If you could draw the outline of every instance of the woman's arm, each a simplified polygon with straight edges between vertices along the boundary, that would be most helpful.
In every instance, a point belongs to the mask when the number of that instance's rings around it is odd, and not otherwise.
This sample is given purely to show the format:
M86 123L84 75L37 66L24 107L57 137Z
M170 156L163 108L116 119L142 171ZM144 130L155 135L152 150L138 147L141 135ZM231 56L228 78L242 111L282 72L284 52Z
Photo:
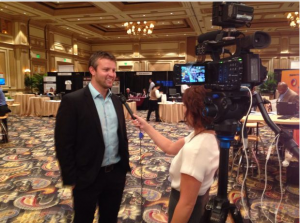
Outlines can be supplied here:
M173 142L161 134L150 125L142 118L136 115L133 115L137 118L131 122L137 127L145 131L158 147L164 151L165 153L173 155L176 155L183 146L185 142L184 143L184 138L182 138L175 142Z
M181 174L180 195L180 197L175 209L172 219L171 223L183 223L188 222L193 211L198 195L198 193L200 189L202 183L195 178L189 175L185 174Z
M155 90L156 99L157 98L159 98L163 95L158 91L160 90Z

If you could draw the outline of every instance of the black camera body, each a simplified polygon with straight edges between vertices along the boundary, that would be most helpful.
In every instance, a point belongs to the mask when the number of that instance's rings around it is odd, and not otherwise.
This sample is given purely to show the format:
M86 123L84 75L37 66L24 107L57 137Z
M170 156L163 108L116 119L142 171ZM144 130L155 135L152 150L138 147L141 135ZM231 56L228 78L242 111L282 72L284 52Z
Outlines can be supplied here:
M250 88L263 83L267 76L267 69L262 64L259 55L253 53L249 49L262 49L268 47L271 41L271 37L266 32L258 31L251 35L247 36L240 32L234 29L243 25L249 25L253 18L253 8L235 3L227 3L213 2L213 25L222 25L223 29L203 34L198 37L198 44L196 47L196 55L204 55L209 54L213 61L208 61L203 63L185 64L174 64L174 71L175 74L174 81L176 85L180 85L184 84L191 85L204 85L206 89L225 91L238 91L242 85ZM233 54L223 47L232 45L235 45L236 50ZM229 57L221 57L222 54L229 54Z

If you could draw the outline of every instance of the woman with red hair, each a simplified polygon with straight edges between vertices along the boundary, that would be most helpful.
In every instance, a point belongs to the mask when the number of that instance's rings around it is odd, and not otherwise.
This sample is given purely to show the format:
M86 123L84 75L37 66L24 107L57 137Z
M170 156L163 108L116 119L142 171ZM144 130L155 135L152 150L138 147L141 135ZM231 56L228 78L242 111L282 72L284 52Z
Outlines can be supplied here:
M168 139L157 131L142 118L136 115L136 120L132 121L135 126L145 131L152 139L156 145L166 153L175 155L170 167L170 171L171 185L172 189L169 201L169 222L175 223L194 222L200 222L204 212L204 208L209 199L209 190L214 180L214 176L219 164L219 149L217 140L213 131L205 129L205 126L211 124L212 118L202 116L202 112L205 106L203 102L205 97L206 91L203 86L193 86L185 90L183 97L185 119L186 123L194 130L186 137L174 142Z

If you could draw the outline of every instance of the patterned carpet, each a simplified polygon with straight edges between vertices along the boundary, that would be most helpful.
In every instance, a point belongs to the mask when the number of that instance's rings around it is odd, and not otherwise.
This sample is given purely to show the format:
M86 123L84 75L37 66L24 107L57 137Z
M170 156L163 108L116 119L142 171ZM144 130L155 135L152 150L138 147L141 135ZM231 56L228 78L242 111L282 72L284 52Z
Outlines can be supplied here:
M9 135L10 143L0 144L0 223L43 223L47 222L56 223L65 223L72 222L72 205L71 190L62 186L58 164L55 158L54 142L53 138L55 118L49 118L9 116ZM170 191L170 184L168 170L173 157L165 154L153 144L152 140L146 135L140 142L138 137L139 131L132 126L130 122L127 122L130 156L132 171L127 177L127 182L119 214L119 222L130 223L138 222L159 223L167 222L168 199ZM257 171L249 171L249 177L247 181L248 196L250 204L250 211L252 222L275 222L274 216L280 197L278 158L275 154L271 156L267 169L268 179L263 205L260 200L261 194L264 189L264 170L265 156L262 152L258 154L261 171L260 181L257 177ZM286 168L282 168L282 174L284 191L282 203L279 209L277 222L299 222L299 187L285 184ZM191 130L183 123L173 124L151 122L154 127L168 137L174 140L189 134ZM229 198L236 206L241 207L240 191L242 179L242 173L241 168L237 178L237 166L231 173L231 164L229 170L229 179L228 188L230 189ZM272 133L268 127L264 127L260 132L264 143L268 143L273 137ZM217 180L210 190L211 197L217 194ZM146 111L138 111L138 115L146 116ZM94 218L96 223L97 217L97 211ZM141 199L141 184L143 187ZM231 156L231 160L236 151Z

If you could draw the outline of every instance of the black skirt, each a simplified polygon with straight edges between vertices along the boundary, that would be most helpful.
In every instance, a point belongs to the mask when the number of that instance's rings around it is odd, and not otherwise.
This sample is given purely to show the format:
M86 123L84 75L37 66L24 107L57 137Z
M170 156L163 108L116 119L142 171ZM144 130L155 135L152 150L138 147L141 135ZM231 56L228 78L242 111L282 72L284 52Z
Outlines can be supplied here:
M202 221L202 217L204 213L205 207L209 200L209 190L211 189L208 189L206 193L203 195L198 197L195 204L193 211L188 222L189 223L205 223L203 222ZM169 215L168 222L170 223L172 219L175 209L180 197L180 192L172 188L169 200L168 217Z

